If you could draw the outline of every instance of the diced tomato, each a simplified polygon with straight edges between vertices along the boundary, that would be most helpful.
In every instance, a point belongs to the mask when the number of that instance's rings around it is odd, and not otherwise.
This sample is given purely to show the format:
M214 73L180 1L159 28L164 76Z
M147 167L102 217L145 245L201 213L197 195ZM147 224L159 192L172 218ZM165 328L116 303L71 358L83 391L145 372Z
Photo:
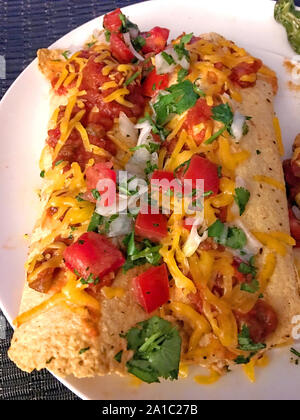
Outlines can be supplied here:
M158 91L164 89L168 87L169 81L169 76L168 74L160 75L157 74L155 69L153 69L149 74L145 80L143 84L143 92L145 96L151 97L157 94Z
M146 42L141 51L145 54L150 53L154 53L156 54L164 50L170 33L169 29L159 27L155 27L148 32L141 33L141 36L143 36Z
M133 279L133 291L138 302L145 310L148 313L150 313L157 309L164 304L168 302L169 298L169 285L168 274L167 269L165 263L160 266L151 268L142 274L138 276Z
M217 165L216 165L207 159L202 157L198 155L194 155L191 159L189 166L186 172L183 177L184 180L191 180L193 188L197 188L197 180L204 180L204 192L212 191L214 195L218 194L220 181L218 174Z
M48 131L48 136L47 141L46 141L49 146L53 148L55 147L59 139L61 134L60 129L59 127L54 128L56 129L52 129Z
M100 162L91 167L87 168L86 173L86 177L87 187L89 191L94 190L92 189L97 189L100 194L103 194L109 192L109 197L103 201L103 204L101 200L102 205L106 206L114 203L116 191L115 190L110 190L107 185L103 185L103 187L99 186L98 184L100 180L111 180L116 186L116 172L112 168L112 162ZM95 197L91 193L90 201L96 201Z
M160 181L165 179L169 181L171 181L175 179L173 172L166 171L162 170L155 170L152 175L151 180L152 183L155 179L156 180Z
M204 140L205 134L205 129L203 129L199 132L197 132L195 127L201 123L205 123L211 118L212 114L211 107L207 105L206 99L199 98L194 107L189 110L185 121L183 127L187 129L189 133L199 145Z
M120 14L122 13L120 8L117 9L109 13L104 16L103 25L104 28L112 32L120 32L120 30L122 26L122 22L120 18Z
M144 214L140 212L137 217L135 225L135 234L143 238L146 238L154 242L158 242L167 236L168 232L167 227L167 222L168 220L166 216L162 214L150 214L150 207L148 210L149 214Z
M173 173L168 171L160 170L155 170L151 178L151 187L154 191L160 187L161 191L166 192L171 190L172 192L176 191L180 192L181 188L180 184L176 180ZM164 184L165 181L165 186Z
M298 241L300 241L300 220L297 219L294 214L292 210L293 209L289 209L289 219L291 234L294 239Z
M230 78L233 82L237 83L240 87L245 88L252 86L256 83L255 82L243 81L242 82L241 77L245 75L249 75L253 73L257 73L258 71L262 66L262 61L257 59L253 63L249 63L243 62L239 64L233 68L231 73Z
M274 309L267 303L263 300L259 299L252 310L248 314L243 314L239 312L236 312L235 315L238 321L241 330L243 324L247 325L249 329L251 339L256 343L264 343L267 337L271 334L277 329L278 323L278 318L276 313Z
M64 257L66 265L70 270L78 272L80 276L86 279L92 274L94 280L97 278L101 278L107 274L118 269L124 264L125 260L122 254L105 236L92 232L88 232L80 236L79 240L65 249L64 253Z
M134 55L133 54L130 50L125 43L123 39L122 34L112 33L110 39L110 43L112 55L121 63L129 63L134 59Z

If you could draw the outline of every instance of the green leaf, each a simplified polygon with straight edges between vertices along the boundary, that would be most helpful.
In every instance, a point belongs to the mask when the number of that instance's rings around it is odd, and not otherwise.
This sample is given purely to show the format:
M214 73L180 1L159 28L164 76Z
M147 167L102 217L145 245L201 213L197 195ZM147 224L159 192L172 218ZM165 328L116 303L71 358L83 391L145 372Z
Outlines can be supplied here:
M227 129L231 127L233 120L233 113L229 105L227 104L221 104L212 108L212 118L217 121L223 122Z
M101 196L98 190L96 189L92 189L91 192L95 200L97 200L101 198Z
M260 285L257 279L253 279L251 283L242 283L240 287L240 290L253 294L257 292L259 290L260 286Z
M139 244L139 249L136 245L134 235L134 231L133 233L128 234L123 241L124 246L127 248L127 259L123 267L123 271L125 272L134 267L134 266L143 265L147 263L147 262L155 266L159 265L161 261L161 256L159 252L162 246L155 244L154 246L149 240L145 240Z
M45 177L45 170L42 170L40 173L40 177L43 178Z
M242 364L248 364L250 362L251 358L250 356L248 357L246 357L241 355L237 357L234 361L235 363L239 365Z
M250 192L246 189L242 187L240 187L235 189L235 194L234 199L238 206L239 206L240 214L241 215L244 213L245 209L250 197Z
M185 35L180 39L180 43L175 45L174 44L174 49L178 56L179 60L180 60L185 56L189 62L190 60L189 52L185 49L185 44L189 43L193 36L193 32L189 34Z
M172 379L170 380L178 379L181 345L181 338L177 329L171 323L156 316L148 320L140 323L135 327L128 331L125 337L127 340L127 349L135 351L132 359L127 362L127 366L128 372L136 376L143 381L148 383L159 382L159 378Z
M293 0L278 0L275 6L274 12L274 16L277 22L281 23L285 28L287 33L288 39L292 47L296 52L296 53L300 54L300 11L296 10L295 5Z
M103 222L103 216L99 215L98 213L94 212L90 221L87 231L90 232L90 231L97 232L98 230L98 226L102 224Z
M134 45L135 50L139 52L146 43L146 42L145 38L139 35L139 36L135 37L137 38L131 40L133 47Z
M123 13L119 13L121 14L119 16L122 23L121 30L121 32L125 33L127 32L131 29L137 29L138 31L138 26L130 21Z
M194 90L194 85L188 80L184 80L183 82L173 85L166 90L170 93L166 95L160 94L157 101L154 105L154 109L156 113L156 121L159 126L163 126L167 122L170 115L175 113L176 114L181 114L195 105L197 100L199 96Z
M220 220L216 220L216 222L209 227L208 230L208 235L209 237L220 238L222 235L224 231L225 226Z
M146 164L146 168L144 169L145 175L148 175L152 173L155 169L159 169L158 168L157 164L152 164L151 161L147 161Z
M184 78L189 74L188 70L181 68L178 72L177 78L177 82L179 83L183 82Z
M245 234L242 229L235 227L230 227L228 230L228 235L226 243L226 247L227 246L234 249L243 249L247 242L247 238Z
M256 275L257 269L253 266L252 262L250 265L243 262L238 266L238 271L242 273L243 274L252 274L253 277L257 276Z
M239 348L240 350L245 351L257 352L261 350L266 348L266 344L260 343L254 343L251 338L249 328L245 325L243 325L242 330L239 334L238 336Z
M244 232L240 228L234 227L229 227L221 222L222 221L218 220L208 228L208 236L213 237L216 242L224 245L234 249L242 249L245 245L247 241L247 238Z

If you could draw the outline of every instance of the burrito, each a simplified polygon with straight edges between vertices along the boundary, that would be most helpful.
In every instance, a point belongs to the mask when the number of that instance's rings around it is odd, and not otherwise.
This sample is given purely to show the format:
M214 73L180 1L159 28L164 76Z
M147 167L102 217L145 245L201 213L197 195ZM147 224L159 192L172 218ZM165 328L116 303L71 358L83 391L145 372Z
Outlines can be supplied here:
M28 372L45 368L60 376L73 375L79 378L110 374L133 375L146 383L159 382L161 378L173 380L186 375L190 365L207 368L208 376L196 376L198 383L212 383L236 366L244 368L250 379L254 381L254 369L268 350L292 339L292 317L300 313L299 282L291 251L296 241L290 236L287 200L280 156L283 151L278 118L274 114L273 99L277 91L277 75L260 61L232 42L215 33L198 36L186 32L168 44L169 30L158 26L144 33L118 9L104 17L103 30L95 31L80 51L38 50L39 67L51 86L49 96L52 109L48 134L40 162L42 185L40 193L41 215L32 234L26 268L26 282L9 355L19 368Z

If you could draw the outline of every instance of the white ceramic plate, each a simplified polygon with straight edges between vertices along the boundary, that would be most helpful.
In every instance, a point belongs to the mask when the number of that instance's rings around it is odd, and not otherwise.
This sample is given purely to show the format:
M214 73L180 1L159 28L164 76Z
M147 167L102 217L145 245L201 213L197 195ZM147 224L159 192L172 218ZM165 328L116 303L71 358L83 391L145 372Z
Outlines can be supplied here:
M6 94L0 104L0 116L1 138L0 148L1 206L0 229L0 262L1 270L0 301L1 307L10 322L17 315L24 279L24 266L27 245L22 235L31 231L37 215L38 201L35 191L39 184L38 160L46 137L46 129L49 116L47 83L39 72L36 59L19 77ZM295 55L289 46L284 29L273 20L274 1L266 0L157 0L124 8L124 13L145 30L157 25L170 28L172 39L184 31L198 34L215 31L236 42L247 49L276 71L279 77L279 91L276 101L276 110L280 118L287 155L289 155L294 137L300 130L300 94L287 89L286 84L290 77L283 67L283 58L291 58ZM111 376L100 378L79 380L71 377L61 381L79 396L85 399L274 399L299 399L299 390L300 368L290 363L289 348L272 353L272 362L269 367L257 370L257 384L250 384L241 370L230 374L213 386L203 387L195 384L192 372L189 379L137 387L130 386L128 379ZM93 30L102 27L102 19L98 18L89 22L68 34L52 46L66 49L72 45L82 45Z

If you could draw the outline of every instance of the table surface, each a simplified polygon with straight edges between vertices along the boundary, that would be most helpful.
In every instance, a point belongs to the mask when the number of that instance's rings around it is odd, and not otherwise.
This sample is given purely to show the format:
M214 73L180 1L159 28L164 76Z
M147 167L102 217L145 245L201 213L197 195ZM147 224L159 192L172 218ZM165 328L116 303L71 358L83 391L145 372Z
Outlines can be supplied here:
M35 57L37 48L46 47L74 28L92 19L118 7L123 7L143 1L141 0L90 0L86 1L76 0L0 0L0 55L4 55L7 63L7 78L0 81L0 100L11 84L24 69ZM12 335L12 330L0 311L0 330L5 329L6 339L0 339L0 399L11 400L16 399L39 400L74 400L78 398L45 370L28 374L21 371L7 358L7 351ZM296 4L300 5L300 0L296 0ZM2 320L5 326L1 324Z

